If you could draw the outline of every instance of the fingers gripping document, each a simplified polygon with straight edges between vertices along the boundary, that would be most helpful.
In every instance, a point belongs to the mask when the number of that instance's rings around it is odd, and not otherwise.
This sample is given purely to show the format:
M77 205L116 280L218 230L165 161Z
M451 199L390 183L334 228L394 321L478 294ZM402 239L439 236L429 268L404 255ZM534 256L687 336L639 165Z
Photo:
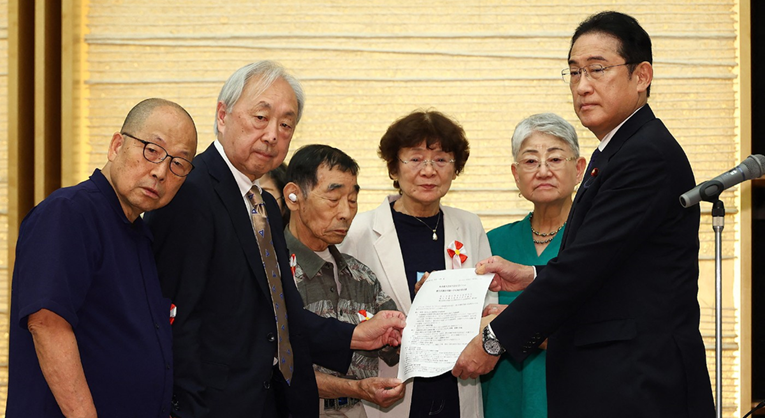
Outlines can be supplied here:
M407 326L403 329L398 377L403 381L413 377L433 377L452 370L461 352L478 332L485 299L493 274L476 275L474 268L467 268L432 272L418 292L412 304L407 319Z

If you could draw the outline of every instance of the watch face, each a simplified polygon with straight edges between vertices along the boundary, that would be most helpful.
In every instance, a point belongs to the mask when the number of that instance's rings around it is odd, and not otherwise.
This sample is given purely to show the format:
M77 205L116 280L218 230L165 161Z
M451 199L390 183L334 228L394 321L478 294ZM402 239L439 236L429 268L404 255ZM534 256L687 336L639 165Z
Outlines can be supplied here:
M500 351L500 346L499 342L495 340L488 339L483 342L483 344L484 348L487 353L494 356L499 355Z

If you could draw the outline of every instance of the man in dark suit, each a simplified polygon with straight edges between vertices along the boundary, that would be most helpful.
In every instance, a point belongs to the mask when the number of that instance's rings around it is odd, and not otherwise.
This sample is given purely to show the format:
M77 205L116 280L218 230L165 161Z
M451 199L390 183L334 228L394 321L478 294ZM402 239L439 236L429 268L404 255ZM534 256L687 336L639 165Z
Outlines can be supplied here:
M585 20L574 33L569 54L569 68L562 73L571 86L574 108L581 121L601 141L577 193L568 221L559 256L544 267L535 268L513 264L495 256L477 264L477 271L497 274L491 290L526 290L467 346L452 372L465 379L490 371L503 351L520 362L549 337L547 361L549 417L713 417L714 410L703 342L699 333L698 278L698 206L684 210L678 202L678 196L695 185L691 167L681 147L647 104L653 74L650 38L634 18L617 12L603 12Z
M163 292L178 308L173 326L175 375L173 415L180 417L310 417L318 415L318 396L312 362L344 373L351 362L351 349L375 349L387 344L398 344L404 322L402 313L386 311L357 326L319 317L304 309L291 274L279 208L271 194L261 192L257 179L283 162L303 107L303 93L298 82L276 63L264 61L248 65L235 72L223 86L218 99L215 125L216 141L194 159L195 170L178 193L174 204L145 215L154 235L154 249Z

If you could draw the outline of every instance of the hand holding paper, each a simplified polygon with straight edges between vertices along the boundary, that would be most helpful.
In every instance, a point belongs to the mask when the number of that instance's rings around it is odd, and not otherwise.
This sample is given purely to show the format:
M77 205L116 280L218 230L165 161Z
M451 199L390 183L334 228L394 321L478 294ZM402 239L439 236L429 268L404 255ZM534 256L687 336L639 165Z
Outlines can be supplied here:
M534 268L531 266L527 266L510 262L498 256L492 256L477 263L475 268L476 274L483 274L494 273L494 277L489 288L492 291L520 291L525 289L534 279Z
M372 377L358 381L361 393L358 397L386 408L390 406L403 397L405 393L405 386L401 380L391 378Z
M401 356L398 379L406 380L412 377L431 377L440 375L451 370L461 352L478 330L487 289L491 280L492 275L477 275L473 268L432 272L419 290L411 306L402 338Z
M380 311L370 319L362 322L354 329L351 342L351 349L372 350L377 349L386 345L396 346L400 344L401 340L401 330L406 326L405 315L397 311Z
M430 273L429 272L425 272L422 276L415 284L414 288L415 296L419 291L419 290L426 281Z
M494 369L500 357L487 354L483 347L481 333L473 338L460 355L452 371L453 375L461 379L474 379L481 375L485 374Z

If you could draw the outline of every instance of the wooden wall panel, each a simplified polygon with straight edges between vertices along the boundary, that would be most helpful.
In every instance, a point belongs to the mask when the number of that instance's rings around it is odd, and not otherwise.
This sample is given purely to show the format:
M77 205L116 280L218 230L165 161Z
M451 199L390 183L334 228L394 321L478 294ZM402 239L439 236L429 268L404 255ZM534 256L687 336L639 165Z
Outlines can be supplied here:
M0 14L0 406L4 411L7 384L8 344L8 321L9 294L8 243L9 239L8 222L8 210L9 192L8 181L9 143L8 139L9 127L9 109L8 105L9 93L8 77L9 63L9 46L8 42L9 28L8 11L9 5L7 0L0 0L0 10L7 12Z

